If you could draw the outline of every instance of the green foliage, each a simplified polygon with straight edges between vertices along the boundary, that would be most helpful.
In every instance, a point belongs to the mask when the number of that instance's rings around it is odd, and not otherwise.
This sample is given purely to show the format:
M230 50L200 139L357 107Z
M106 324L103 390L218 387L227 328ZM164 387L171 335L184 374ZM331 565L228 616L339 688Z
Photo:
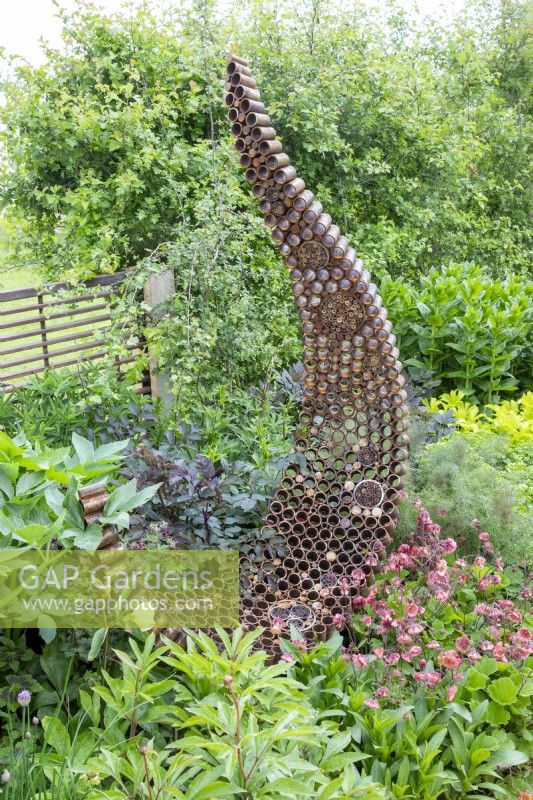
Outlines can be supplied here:
M77 488L116 473L129 441L112 442L95 447L91 441L72 433L72 447L52 449L30 444L22 434L12 439L0 430L0 547L32 546L38 549L59 541L62 546L88 550L96 549L102 538L104 523L115 524L120 530L129 527L129 511L148 501L157 490L157 486L148 487L137 493L134 481L118 487L109 496L101 520L85 528L82 507L77 496Z
M251 59L278 129L303 176L346 229L372 269L411 274L447 260L477 261L502 274L511 263L518 272L528 267L529 169L527 150L531 129L528 103L528 4L522 0L473 4L470 19L464 15L446 32L426 21L420 26L391 2L380 15L362 7L356 11L290 2L275 10L259 0L247 0L243 8L220 12L209 2L198 0L190 11L151 13L145 6L126 15L107 16L84 3L71 15L63 14L65 51L48 50L45 66L36 69L19 64L3 86L7 100L1 111L7 159L3 162L2 201L20 227L22 243L49 275L79 275L133 265L150 251L184 233L192 248L183 271L188 272L207 219L222 221L226 234L240 233L239 210L251 207L247 191L235 175L220 98L223 56L229 43ZM272 260L265 236L251 225L249 239L259 264Z
M57 800L93 800L138 798L142 800L195 800L236 796L252 800L330 800L416 798L439 800L445 798L505 797L500 772L525 764L526 757L508 733L506 722L491 723L490 702L509 709L519 693L511 668L484 660L465 673L465 682L453 703L419 696L396 708L372 708L365 704L369 692L339 654L339 639L320 645L293 664L266 665L264 653L251 651L258 633L216 631L223 645L220 650L206 634L190 632L182 646L167 640L156 647L153 634L140 643L130 638L128 651L115 649L116 663L90 691L79 691L80 707L68 718L49 715L42 719L44 745L19 751L19 762L7 761L11 775L8 797L17 800L27 797L18 787L31 775L35 784L58 786L64 781L71 790L49 794Z
M0 428L15 434L22 433L28 440L39 443L44 447L69 445L73 431L95 440L106 441L138 437L157 430L154 409L150 400L138 395L127 381L121 380L114 365L108 368L101 362L97 367L86 362L77 373L68 369L50 370L29 379L28 383L8 393L0 394Z
M497 402L501 392L515 391L523 379L526 389L531 380L527 364L531 358L531 327L533 308L531 286L518 276L509 275L505 280L491 277L475 265L454 264L442 269L433 269L413 283L400 279L383 279L381 290L398 340L402 361L409 370L429 369L445 388L459 387L468 398L478 398L488 403Z
M454 536L467 552L477 552L476 531L471 527L472 520L478 519L484 528L490 530L497 550L508 562L533 561L533 537L532 508L527 497L532 475L531 445L516 450L506 437L487 433L478 435L456 434L424 448L408 476L407 488L412 497L419 497L446 535ZM397 534L401 538L413 529L414 513L405 502L402 506Z
M440 413L452 410L455 426L462 431L469 432L489 432L508 437L512 445L533 444L533 392L528 392L516 401L504 401L499 404L488 404L486 413L480 413L478 407L464 399L464 392L460 390L453 390L449 393L423 402L429 413Z

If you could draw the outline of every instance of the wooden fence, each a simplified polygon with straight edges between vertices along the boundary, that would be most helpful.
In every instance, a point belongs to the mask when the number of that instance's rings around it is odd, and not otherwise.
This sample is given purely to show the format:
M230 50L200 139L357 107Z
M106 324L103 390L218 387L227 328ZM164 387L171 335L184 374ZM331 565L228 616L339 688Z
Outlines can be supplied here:
M27 381L30 377L48 370L74 366L86 360L93 362L107 355L109 342L109 330L113 306L125 277L123 272L91 279L74 291L65 283L49 284L41 288L26 288L0 291L0 390L8 390ZM125 343L124 347L131 353L115 361L117 369L135 360L143 345ZM148 375L136 388L139 393L150 393L150 379Z

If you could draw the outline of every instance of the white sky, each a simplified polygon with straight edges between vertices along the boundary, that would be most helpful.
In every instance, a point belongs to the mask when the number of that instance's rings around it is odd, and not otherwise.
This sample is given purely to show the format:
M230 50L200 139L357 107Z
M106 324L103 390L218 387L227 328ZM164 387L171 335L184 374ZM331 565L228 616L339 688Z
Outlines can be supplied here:
M56 9L52 0L0 0L0 47L5 47L8 54L19 54L32 64L40 64L43 59L39 43L42 38L52 45L60 45L60 21L55 17ZM466 0L402 0L402 4L409 10L419 9L422 14L441 19L445 23L451 21L464 5ZM99 0L98 5L110 11L120 10L123 0ZM74 8L77 0L59 0L62 7ZM169 5L179 7L184 4L180 0L165 0ZM232 0L219 0L229 5Z

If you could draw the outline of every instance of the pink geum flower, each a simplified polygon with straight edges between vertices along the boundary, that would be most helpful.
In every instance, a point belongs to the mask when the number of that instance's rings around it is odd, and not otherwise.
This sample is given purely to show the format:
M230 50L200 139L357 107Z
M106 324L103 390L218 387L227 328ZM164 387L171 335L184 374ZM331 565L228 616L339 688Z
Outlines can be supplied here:
M376 693L376 697L381 698L385 698L389 696L389 690L386 686L382 686L377 689Z
M458 651L463 654L468 654L472 647L472 643L470 639L467 635L463 635L455 639L455 644Z
M426 644L427 648L432 649L440 649L441 647L441 645L436 640L432 640Z
M420 646L414 645L408 650L402 654L402 658L409 663L410 663L421 654L422 650Z
M384 654L384 648L382 647L377 647L374 649L374 653L376 657L380 659L383 658Z
M358 653L354 653L352 656L352 663L355 669L359 669L364 668L368 666L368 656Z
M381 706L379 706L379 702L375 699L368 699L363 702L363 704L367 707L373 709L377 709Z
M438 684L441 679L440 674L436 671L429 671L425 672L415 672L413 676L417 682L422 683L426 685L430 688L434 688Z
M499 640L495 645L492 654L497 661L503 662L507 662L506 654L508 649L508 645L504 644Z
M486 562L486 559L482 556L476 556L476 557L473 562L473 565L477 567L481 567L485 566Z
M419 615L424 613L424 608L418 605L414 602L409 602L406 607L406 615L410 618L414 618Z
M412 637L405 633L400 633L397 638L399 643L403 645L407 645L411 643L412 641Z
M530 642L532 638L532 635L528 628L522 627L516 631L515 638L522 642Z
M445 668L455 670L460 666L461 662L461 656L454 650L447 650L438 655L438 663Z
M447 700L448 702L452 702L458 690L458 688L456 685L452 685L448 688L447 693Z
M344 614L335 614L333 617L333 625L337 630L342 631L345 627L347 619Z
M400 659L400 654L397 652L387 652L384 657L384 661L387 666L391 666L398 663Z
M479 540L483 543L489 542L490 538L489 533L485 531L483 531L479 533Z
M407 631L410 636L414 636L420 634L424 630L425 626L425 625L420 623L416 623L409 626L407 630Z
M430 688L434 688L438 684L441 679L441 676L439 672L432 670L434 671L429 671L425 673L428 677L427 678L427 683Z
M445 554L451 554L455 552L457 548L457 544L455 540L451 538L447 538L439 542L439 546L441 551Z
M281 657L281 660L288 663L292 663L294 660L293 656L287 653L283 653Z

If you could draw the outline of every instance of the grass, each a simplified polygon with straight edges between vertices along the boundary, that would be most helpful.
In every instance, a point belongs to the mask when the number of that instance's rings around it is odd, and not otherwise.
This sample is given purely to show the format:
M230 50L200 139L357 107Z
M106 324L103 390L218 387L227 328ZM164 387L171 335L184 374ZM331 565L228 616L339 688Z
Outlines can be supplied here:
M41 283L40 279L30 267L23 267L15 269L7 269L0 263L0 291L3 290L29 287L36 283Z

